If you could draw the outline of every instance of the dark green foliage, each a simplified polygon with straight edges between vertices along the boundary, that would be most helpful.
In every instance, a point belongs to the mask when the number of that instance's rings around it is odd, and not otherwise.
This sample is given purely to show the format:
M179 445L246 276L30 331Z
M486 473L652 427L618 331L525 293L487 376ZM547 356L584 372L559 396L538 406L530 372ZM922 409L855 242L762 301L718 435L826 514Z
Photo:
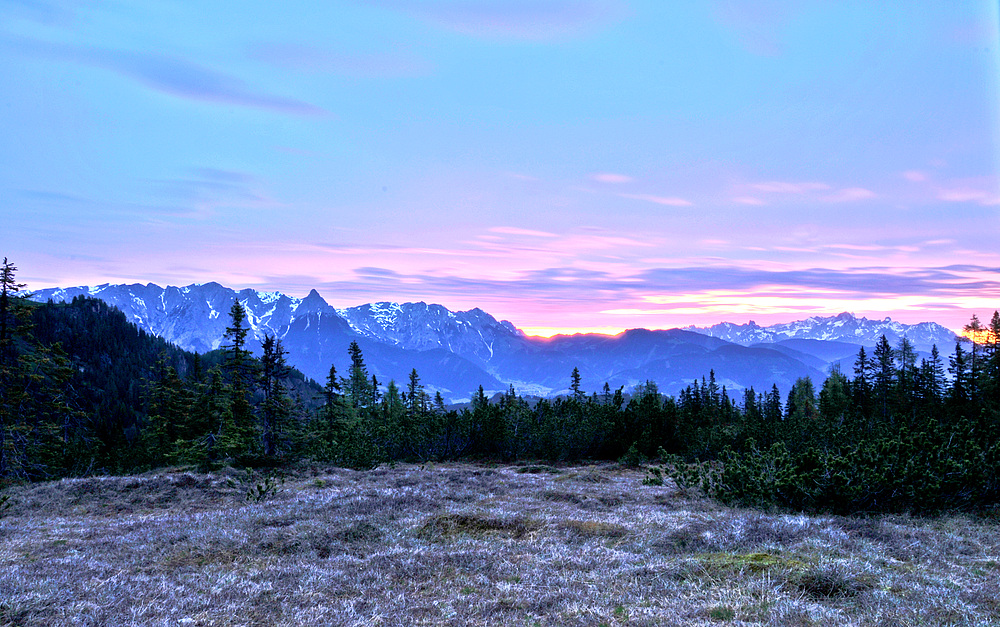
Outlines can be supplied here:
M664 474L661 468L656 467L652 467L647 470L647 476L642 480L643 485L654 486L661 486L665 485Z
M273 470L260 473L249 467L238 479L228 478L226 483L231 487L243 490L247 501L259 503L272 497L280 491L285 482L285 478Z
M636 443L633 443L623 456L619 459L619 463L625 467L634 468L638 468L645 460L644 456L638 450Z

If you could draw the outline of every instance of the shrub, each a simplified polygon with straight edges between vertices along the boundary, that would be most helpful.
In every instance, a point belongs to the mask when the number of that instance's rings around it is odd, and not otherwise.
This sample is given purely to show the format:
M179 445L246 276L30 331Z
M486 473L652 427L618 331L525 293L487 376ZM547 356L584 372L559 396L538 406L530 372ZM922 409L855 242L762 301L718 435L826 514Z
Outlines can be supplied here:
M231 487L239 489L245 489L245 496L246 500L260 503L277 494L285 483L285 479L274 471L270 471L260 474L252 469L247 469L244 475L237 480L227 478L227 484Z

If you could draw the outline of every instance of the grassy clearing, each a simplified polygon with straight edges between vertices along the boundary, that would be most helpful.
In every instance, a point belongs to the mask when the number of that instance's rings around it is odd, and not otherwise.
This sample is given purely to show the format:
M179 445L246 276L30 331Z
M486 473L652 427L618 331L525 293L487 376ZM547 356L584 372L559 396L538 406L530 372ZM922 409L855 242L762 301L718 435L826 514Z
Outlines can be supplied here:
M904 517L854 518L774 514L725 508L668 487L642 486L643 472L613 466L530 470L454 464L429 468L407 466L363 472L317 467L297 471L263 502L248 501L233 471L210 475L168 471L135 477L74 479L11 489L10 508L0 516L0 624L9 625L554 625L1000 625L1000 536L997 521L959 516L923 520Z

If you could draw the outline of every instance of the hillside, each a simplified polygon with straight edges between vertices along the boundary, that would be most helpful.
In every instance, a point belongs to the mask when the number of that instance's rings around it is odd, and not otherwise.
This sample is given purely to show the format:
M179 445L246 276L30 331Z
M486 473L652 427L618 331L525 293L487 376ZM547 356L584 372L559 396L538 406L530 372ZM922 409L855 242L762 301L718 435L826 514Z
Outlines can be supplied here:
M223 361L220 351L199 355L184 350L137 327L118 309L98 299L79 296L66 303L33 305L30 309L30 332L34 343L24 345L21 359L27 362L38 360L39 375L49 384L57 386L56 394L61 413L55 417L62 425L61 442L37 443L49 458L49 464L66 466L45 468L38 459L31 461L39 474L26 471L31 478L43 478L53 472L73 474L127 470L142 464L144 452L139 442L147 420L152 385L168 378L168 369L187 384L192 393L203 391L209 369ZM288 388L305 409L316 408L321 389L297 371L291 371L287 379ZM43 401L48 393L43 389L33 389L35 403ZM23 456L32 448L26 445L15 445L12 450ZM52 439L52 434L43 435L39 430L36 437ZM38 427L39 416L31 418ZM32 439L28 430L23 436Z

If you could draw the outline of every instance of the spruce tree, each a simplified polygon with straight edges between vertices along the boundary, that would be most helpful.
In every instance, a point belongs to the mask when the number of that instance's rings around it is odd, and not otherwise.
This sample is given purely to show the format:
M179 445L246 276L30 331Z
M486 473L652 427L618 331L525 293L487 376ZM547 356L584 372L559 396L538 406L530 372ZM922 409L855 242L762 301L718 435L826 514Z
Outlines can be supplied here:
M581 389L581 376L577 367L574 367L571 376L571 384L570 389L572 393L572 398L578 402L582 402L584 394Z
M883 422L887 421L891 415L891 408L890 399L895 377L894 358L895 354L885 335L882 335L874 350L874 357L873 361L874 369L873 385L876 402L880 417Z
M16 282L16 267L5 257L0 269L0 479L11 477L38 479L62 475L84 447L79 440L82 435L76 410L70 406L67 392L73 372L65 355L57 345L53 347L42 346L32 334L28 294L21 292L26 285Z
M348 349L351 364L347 382L347 390L352 406L356 408L370 405L372 398L372 393L364 360L361 349L356 341L352 341Z
M292 405L285 385L289 372L285 357L287 353L283 348L281 340L267 333L262 341L261 376L260 383L264 393L264 400L262 413L263 425L263 446L265 455L272 458L277 455L279 434L291 415Z
M254 368L251 354L246 345L249 328L245 326L246 312L237 299L230 309L231 324L226 329L225 337L229 343L225 345L225 357L224 368L227 375L230 393L230 404L227 423L223 425L221 437L223 448L229 456L238 459L257 454L257 432L250 399L252 376Z

